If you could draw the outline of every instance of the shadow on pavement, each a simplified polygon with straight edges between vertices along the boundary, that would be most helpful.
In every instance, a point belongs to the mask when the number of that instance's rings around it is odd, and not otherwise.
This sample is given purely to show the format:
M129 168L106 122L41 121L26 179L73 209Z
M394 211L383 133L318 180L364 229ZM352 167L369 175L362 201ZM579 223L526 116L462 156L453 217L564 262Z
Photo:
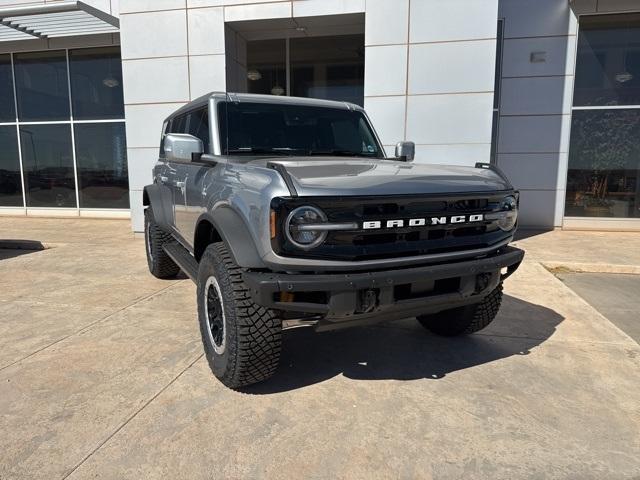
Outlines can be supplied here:
M0 260L8 259L40 251L45 250L45 246L40 241L28 240L16 240L0 239Z
M427 331L414 319L362 328L355 328L319 334L307 329L293 330L285 334L283 349L279 370L273 378L263 383L243 389L246 394L268 394L288 391L321 382L341 374L348 378L356 380L387 380L441 379L450 373L516 355L525 355L552 335L563 317L550 309L505 295L503 301L503 313L490 328L495 329L506 322L512 322L508 331L527 331L527 336L474 335L455 338L438 337Z
M515 241L522 240L539 235L547 233L553 231L553 229L525 229L519 228L516 232L514 238Z

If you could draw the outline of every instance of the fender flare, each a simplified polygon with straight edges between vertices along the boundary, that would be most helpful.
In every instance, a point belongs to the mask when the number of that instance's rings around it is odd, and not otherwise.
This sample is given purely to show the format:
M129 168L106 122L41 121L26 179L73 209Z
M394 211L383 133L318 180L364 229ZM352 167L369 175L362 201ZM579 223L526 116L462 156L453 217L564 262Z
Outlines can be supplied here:
M169 188L163 185L155 184L144 186L143 195L143 206L150 206L153 208L154 220L159 226L167 230L171 229L173 209L171 192Z
M225 243L236 263L243 268L267 268L264 263L255 244L252 236L246 224L242 218L234 209L227 205L218 206L212 213L207 212L202 214L198 219L196 226L196 233L202 221L207 221L212 224L221 238ZM194 248L196 248L197 239L194 239Z

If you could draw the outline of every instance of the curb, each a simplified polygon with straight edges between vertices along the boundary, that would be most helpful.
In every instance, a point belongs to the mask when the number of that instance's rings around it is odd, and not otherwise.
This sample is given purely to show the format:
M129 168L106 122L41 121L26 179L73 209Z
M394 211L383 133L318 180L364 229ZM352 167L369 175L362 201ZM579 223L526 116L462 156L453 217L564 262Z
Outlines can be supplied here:
M640 265L620 265L610 264L588 263L556 262L543 262L541 264L552 273L594 273L617 274L625 274L640 275Z

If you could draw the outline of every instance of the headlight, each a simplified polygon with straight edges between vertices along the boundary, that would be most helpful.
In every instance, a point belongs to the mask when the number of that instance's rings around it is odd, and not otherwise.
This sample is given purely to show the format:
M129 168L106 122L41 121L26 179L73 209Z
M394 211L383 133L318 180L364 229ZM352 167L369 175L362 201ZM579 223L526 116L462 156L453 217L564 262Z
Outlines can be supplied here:
M513 196L506 196L501 203L501 211L492 213L485 215L486 220L495 220L499 228L504 231L510 231L515 227L518 215L518 204L517 199Z
M317 208L309 206L303 206L295 209L291 212L287 218L285 226L285 232L289 241L297 247L306 250L314 248L321 244L325 239L327 235L327 230L314 230L312 226L328 222L325 214Z

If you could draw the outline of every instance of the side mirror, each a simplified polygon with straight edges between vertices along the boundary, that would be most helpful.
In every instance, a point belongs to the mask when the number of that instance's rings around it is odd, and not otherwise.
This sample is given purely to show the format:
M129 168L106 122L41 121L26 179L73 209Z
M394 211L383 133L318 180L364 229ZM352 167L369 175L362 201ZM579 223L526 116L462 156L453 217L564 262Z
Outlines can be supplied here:
M164 144L164 149L166 160L176 162L186 162L197 161L203 155L204 151L203 141L189 134L177 134L173 133L165 135Z
M396 144L395 151L395 157L402 161L409 162L413 161L415 157L415 143L410 141L401 141Z

